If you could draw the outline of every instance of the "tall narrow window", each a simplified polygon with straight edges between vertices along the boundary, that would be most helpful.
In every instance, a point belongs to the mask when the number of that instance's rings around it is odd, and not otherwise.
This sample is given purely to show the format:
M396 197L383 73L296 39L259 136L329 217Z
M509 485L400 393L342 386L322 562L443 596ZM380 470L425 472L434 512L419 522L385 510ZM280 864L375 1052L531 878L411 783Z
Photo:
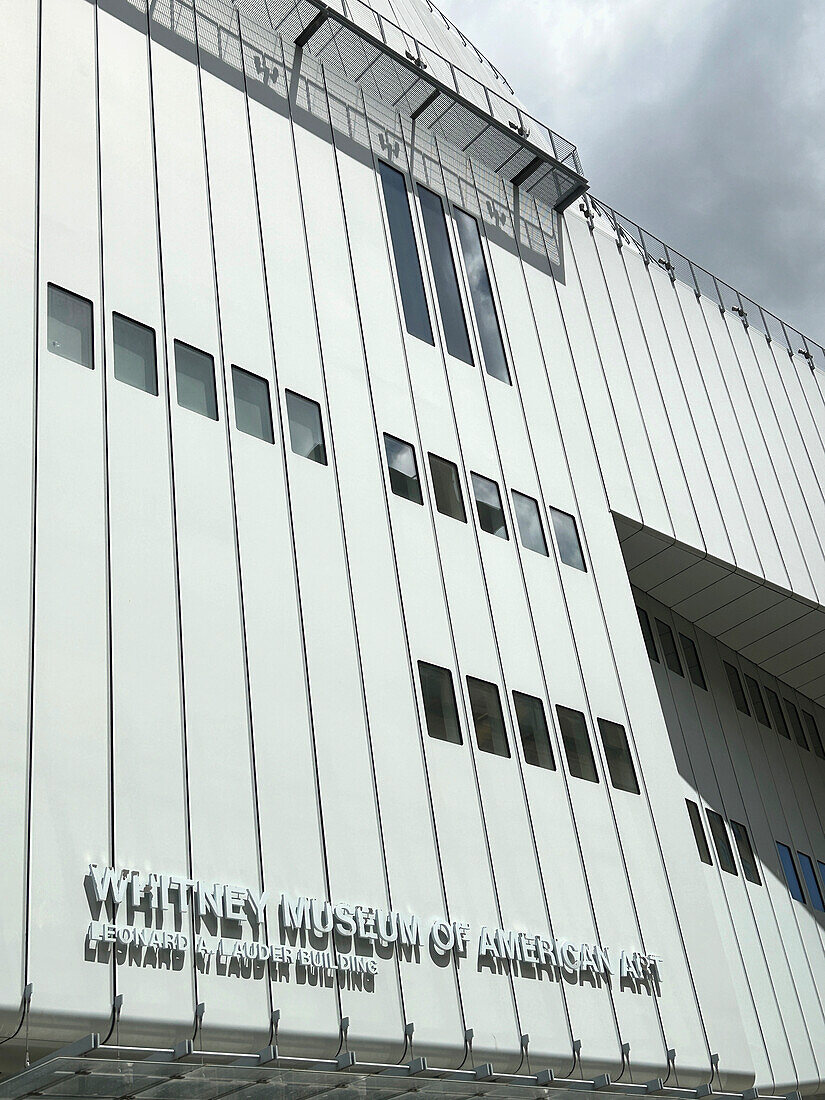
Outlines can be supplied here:
M801 903L805 904L805 896L790 848L777 840L777 848L780 860L789 890L793 898Z
M741 713L750 716L750 711L743 687L739 672L734 666L727 662L723 662L731 691L736 707Z
M821 879L824 884L825 882L825 864L821 861L817 860L817 866L819 870L819 874Z
M113 328L114 362L113 366L115 379L154 396L158 395L155 331L150 328L117 313L113 313L112 320Z
M771 728L771 723L763 698L760 686L757 680L746 673L745 680L754 714L758 722L768 728Z
M396 495L418 504L423 503L415 453L412 445L385 433L384 440L392 492Z
M604 749L612 785L618 789L636 794L640 793L637 778L624 727L617 723L599 718L597 720Z
M803 717L807 727L810 740L816 755L822 759L825 759L825 752L816 721L812 714L803 710Z
M721 815L708 808L707 815L711 833L713 839L721 869L733 875L738 875L738 871L736 866L730 841L725 823Z
M686 799L686 804L697 848L701 861L706 864L712 865L712 859L703 824L700 811L698 805L693 801Z
M418 252L416 244L405 178L401 173L387 164L379 161L379 169L390 231L390 235L406 328L410 334L430 344L434 344Z
M784 702L790 721L790 725L797 743L801 747L810 750L798 711L795 705L785 697Z
M505 355L502 338L477 222L473 216L463 210L455 208L455 217L468 280L487 373L510 385L510 378Z
M781 736L789 740L791 739L787 723L781 707L778 695L772 689L765 687L765 693L773 720L774 726Z
M761 885L762 881L747 829L744 825L731 819L730 824L739 855L745 878L757 885Z
M472 366L473 361L453 256L448 236L443 204L439 196L418 184L418 192L422 210L425 233L434 277L436 292L448 353Z
M540 699L514 690L513 698L525 762L532 765L552 770L556 767L551 745L543 704Z
M697 648L693 640L680 632L679 637L681 642L689 677L694 685L705 691L707 690L707 686L699 656Z
M92 327L93 307L90 301L62 288L50 283L47 288L47 349L55 354L93 370L93 338Z
M595 782L599 782L585 717L583 713L563 706L556 706L558 720L570 772L572 776Z
M180 406L213 420L218 420L218 413L214 369L214 361L212 356L189 345L176 340L174 346L176 377L177 401Z
M495 482L473 472L471 475L479 522L481 529L505 540L509 538L498 487Z
M514 490L512 493L515 512L522 544L523 546L543 555L548 556L547 548L537 502L532 498Z
M677 649L673 632L668 624L657 618L655 622L665 662L670 671L680 676L684 676L681 660Z
M466 523L466 516L457 465L431 453L428 455L436 507L439 512L452 518Z
M797 854L805 883L808 889L808 894L813 908L820 911L825 911L825 906L813 864L812 860L807 854L797 851Z
M659 658L649 616L646 610L637 605L636 608L648 656L651 661L659 663Z
M558 509L550 507L549 511L561 561L565 564L582 571L586 571L581 544L577 528L575 517Z
M467 676L467 682L478 748L482 751L509 758L510 754L498 689L495 684Z
M294 453L326 466L327 460L320 407L317 402L290 391L286 391L287 412L290 432L291 448Z
M419 661L418 666L421 689L428 735L433 738L457 744L462 744L462 738L451 672L447 669Z
M239 431L271 444L274 439L268 382L264 379L233 365L232 374L236 425Z

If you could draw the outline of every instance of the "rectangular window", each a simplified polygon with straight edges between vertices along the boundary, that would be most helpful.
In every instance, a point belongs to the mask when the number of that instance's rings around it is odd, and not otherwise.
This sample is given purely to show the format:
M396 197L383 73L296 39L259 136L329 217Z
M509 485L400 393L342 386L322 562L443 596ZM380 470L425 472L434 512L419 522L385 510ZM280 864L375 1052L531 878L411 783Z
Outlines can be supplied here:
M407 332L429 344L434 344L418 252L416 244L405 178L403 174L380 160L378 165L382 186L390 232L390 236Z
M585 572L586 566L583 555L575 518L569 514L551 507L549 511L561 561L565 564Z
M771 723L763 698L760 686L754 677L745 674L745 680L750 698L753 712L759 723L771 729Z
M439 512L452 518L466 523L466 516L457 465L431 453L428 455L436 506Z
M291 448L294 453L323 465L327 464L320 405L316 402L290 391L286 391L286 400L291 442Z
M659 663L659 659L654 637L649 617L647 611L637 605L636 608L648 656L651 661Z
M510 754L498 689L495 684L467 676L467 682L478 748L482 751L509 758Z
M781 736L789 740L791 739L787 723L781 707L778 695L771 689L766 687L765 691L771 715L773 719L774 726Z
M599 718L597 720L604 749L612 785L618 789L636 794L640 794L637 778L624 727L617 723Z
M523 749L525 762L535 766L555 771L555 764L543 705L541 699L513 690L513 701Z
M693 832L699 855L702 862L712 866L712 860L699 808L697 804L691 800L685 799Z
M820 877L823 883L825 883L825 864L821 861L817 860L817 866L819 870Z
M232 374L236 427L242 432L269 443L274 443L274 437L268 384L265 379L248 372L236 366L232 366Z
M790 721L790 725L797 743L801 747L810 751L809 747L798 711L795 705L785 697L784 702Z
M548 552L537 502L531 497L512 491L513 502L521 540L523 546L547 557Z
M744 714L750 716L750 711L743 687L740 675L738 670L728 662L723 662L733 698L737 709Z
M214 361L212 356L182 342L175 340L174 345L176 376L177 400L180 406L200 414L213 420L218 420L218 413L214 369Z
M113 329L114 360L113 369L115 378L133 387L152 395L158 396L155 331L151 328L114 312L112 317Z
M472 215L456 207L455 217L477 325L487 373L510 385L510 379L501 334L477 221Z
M710 827L711 835L713 839L721 869L730 874L739 875L735 862L733 852L725 823L721 815L707 808L707 815Z
M810 740L815 754L822 759L825 759L825 752L816 721L812 714L803 710L802 714L807 727Z
M498 487L495 482L473 472L471 475L476 504L479 523L483 530L504 539L509 539Z
M437 297L448 353L472 366L473 360L453 256L448 236L443 204L439 196L419 184L417 188L421 205L425 232L434 278Z
M689 676L693 684L703 690L707 692L707 686L700 660L697 648L693 640L680 632L679 636Z
M452 676L449 670L444 668L419 661L418 666L421 689L428 735L433 738L456 744L462 744L462 737L453 685Z
M754 884L761 885L761 879L747 829L744 825L731 819L730 824L739 855L745 878Z
M423 504L423 500L420 485L415 452L411 445L403 441L385 433L384 440L392 492L396 495L418 504Z
M792 853L789 847L782 843L777 841L777 848L780 860L789 890L793 898L801 903L805 904L805 897L801 882L794 862Z
M668 624L656 618L655 622L665 662L670 671L680 676L684 675L682 664L676 645L673 631Z
M93 308L90 301L50 283L47 288L47 349L53 353L85 367L93 370L93 334L92 330Z
M825 911L825 906L822 895L811 858L807 854L797 851L797 854L805 883L808 889L808 894L813 908L820 911Z
M557 705L556 709L569 769L572 776L599 783L599 779L591 746L584 714L576 710Z

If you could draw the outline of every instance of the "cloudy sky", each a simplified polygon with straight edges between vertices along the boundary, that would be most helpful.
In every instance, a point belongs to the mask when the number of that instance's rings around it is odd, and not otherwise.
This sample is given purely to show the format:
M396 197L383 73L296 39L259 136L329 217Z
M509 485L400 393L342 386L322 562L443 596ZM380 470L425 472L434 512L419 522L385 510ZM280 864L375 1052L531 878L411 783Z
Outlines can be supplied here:
M819 342L825 342L825 0L443 0L443 10L505 74L530 112L577 145L594 194Z

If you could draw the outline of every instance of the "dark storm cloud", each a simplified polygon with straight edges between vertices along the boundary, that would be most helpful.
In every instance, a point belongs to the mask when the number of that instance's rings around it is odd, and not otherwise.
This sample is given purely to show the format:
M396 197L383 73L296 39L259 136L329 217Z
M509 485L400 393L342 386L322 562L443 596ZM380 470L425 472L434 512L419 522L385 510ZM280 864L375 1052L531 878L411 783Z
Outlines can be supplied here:
M511 3L500 0L447 0L446 12L503 71L530 112L577 144L593 193L812 337L825 341L825 69L821 57L825 39L825 1L817 0L551 0Z

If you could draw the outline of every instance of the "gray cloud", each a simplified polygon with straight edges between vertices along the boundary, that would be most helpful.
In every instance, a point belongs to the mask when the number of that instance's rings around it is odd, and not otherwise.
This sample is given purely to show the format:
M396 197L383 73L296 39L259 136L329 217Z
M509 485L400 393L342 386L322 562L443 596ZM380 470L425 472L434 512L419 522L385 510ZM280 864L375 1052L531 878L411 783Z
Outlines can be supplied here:
M593 193L816 340L825 341L825 74L820 54L825 38L825 4L820 0L557 0L474 0L444 0L445 13L504 71L528 111L577 144Z

